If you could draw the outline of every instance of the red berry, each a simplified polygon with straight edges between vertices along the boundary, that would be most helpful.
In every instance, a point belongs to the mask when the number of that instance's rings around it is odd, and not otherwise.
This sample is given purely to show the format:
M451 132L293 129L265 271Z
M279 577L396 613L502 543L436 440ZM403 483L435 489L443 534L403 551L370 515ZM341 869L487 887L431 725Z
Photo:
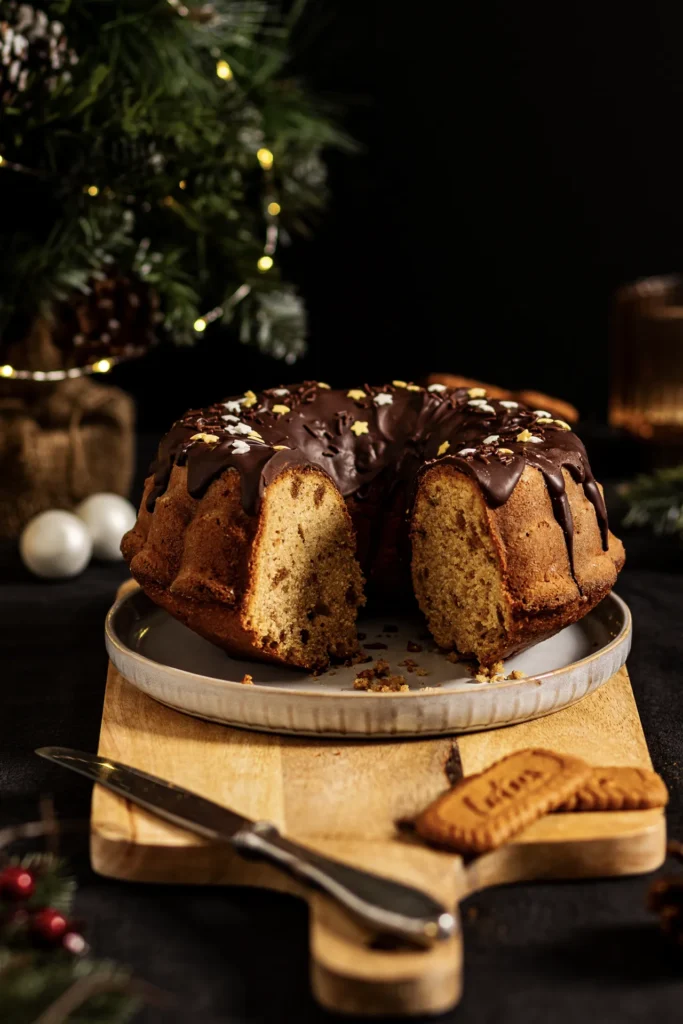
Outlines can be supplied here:
M63 914L56 910L49 907L39 911L33 916L32 923L32 929L38 937L50 943L59 941L63 936L67 929L67 921Z
M18 866L9 866L0 873L0 894L6 898L19 899L25 899L29 897L33 894L35 887L35 879L33 874L25 868Z

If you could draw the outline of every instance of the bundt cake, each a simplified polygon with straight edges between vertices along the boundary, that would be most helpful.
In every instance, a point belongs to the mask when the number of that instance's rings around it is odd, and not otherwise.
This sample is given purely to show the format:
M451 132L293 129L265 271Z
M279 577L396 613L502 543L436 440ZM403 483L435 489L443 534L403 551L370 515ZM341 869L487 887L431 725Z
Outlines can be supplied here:
M370 591L386 599L411 587L437 645L489 665L550 635L584 615L611 590L624 559L622 544L609 533L603 495L593 476L583 444L567 422L511 399L491 400L483 388L450 388L436 382L426 388L395 380L390 385L333 390L313 381L246 394L184 415L163 439L147 480L137 523L123 539L122 550L134 577L151 598L192 629L232 653L310 669L324 667L332 657L348 658L357 650L356 613Z

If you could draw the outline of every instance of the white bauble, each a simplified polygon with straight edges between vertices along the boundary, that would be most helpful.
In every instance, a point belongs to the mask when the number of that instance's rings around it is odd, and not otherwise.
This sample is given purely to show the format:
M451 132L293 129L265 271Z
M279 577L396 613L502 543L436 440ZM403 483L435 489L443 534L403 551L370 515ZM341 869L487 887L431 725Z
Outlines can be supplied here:
M85 525L92 539L93 553L97 558L108 561L116 561L122 558L120 546L123 535L133 527L136 521L136 510L128 500L114 493L98 493L87 498L75 509L75 513Z
M60 510L51 510L39 514L29 522L22 532L19 543L21 557L26 567L35 575L46 578L65 578L75 576L82 572L89 562L92 552L92 541L84 523L72 513Z

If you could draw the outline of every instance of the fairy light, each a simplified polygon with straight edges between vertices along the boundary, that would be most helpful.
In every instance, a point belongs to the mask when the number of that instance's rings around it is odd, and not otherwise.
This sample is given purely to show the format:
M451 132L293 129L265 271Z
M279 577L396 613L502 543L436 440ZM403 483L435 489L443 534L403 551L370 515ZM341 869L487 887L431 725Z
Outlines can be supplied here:
M88 195L92 197L96 197L99 193L99 188L95 185L89 185L85 190Z
M256 154L258 160L263 170L269 170L273 167L274 157L272 151L266 148L260 148Z
M231 67L227 61L221 58L216 65L216 74L221 80L228 81L233 79L233 72Z
M181 190L185 190L187 186L187 182L184 179L179 181L178 186Z
M7 365L0 366L0 376L8 378L14 376L14 370L11 365L5 364Z
M0 166L2 166L5 161L4 162L4 158L1 154L0 157Z
M277 202L273 201L268 203L267 210L268 214L274 217L279 215L281 211L281 205Z
M257 264L259 271L266 272L272 268L274 262L271 256L267 255L263 255L258 261Z
M110 371L112 367L112 362L108 359L101 359L93 364L93 371L97 373L106 373Z
M193 327L196 332L201 333L205 331L207 326L207 321L203 316L194 321Z

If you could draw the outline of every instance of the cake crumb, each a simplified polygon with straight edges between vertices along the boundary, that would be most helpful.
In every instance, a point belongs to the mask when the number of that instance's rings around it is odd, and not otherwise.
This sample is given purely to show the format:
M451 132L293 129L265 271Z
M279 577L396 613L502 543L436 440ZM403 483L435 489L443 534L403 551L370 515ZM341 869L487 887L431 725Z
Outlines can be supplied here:
M408 652L413 653L422 653L423 649L422 645L413 641L408 641L406 648Z
M510 674L509 678L512 679L517 680L521 679L526 678L526 673L520 670L513 670Z
M450 651L446 656L446 660L454 664L458 663L461 659L459 654L454 651Z
M381 693L396 692L408 692L409 688L404 677L400 675L395 675L374 679L363 677L359 677L354 680L354 689L369 692Z
M415 671L415 674L419 677L424 677L429 675L429 674L428 670L422 667L418 667Z
M248 673L245 673L241 681L242 684L247 685L253 685L254 681L252 675Z
M415 672L419 664L413 659L407 658L400 662L399 663L399 667L405 667L409 673Z

